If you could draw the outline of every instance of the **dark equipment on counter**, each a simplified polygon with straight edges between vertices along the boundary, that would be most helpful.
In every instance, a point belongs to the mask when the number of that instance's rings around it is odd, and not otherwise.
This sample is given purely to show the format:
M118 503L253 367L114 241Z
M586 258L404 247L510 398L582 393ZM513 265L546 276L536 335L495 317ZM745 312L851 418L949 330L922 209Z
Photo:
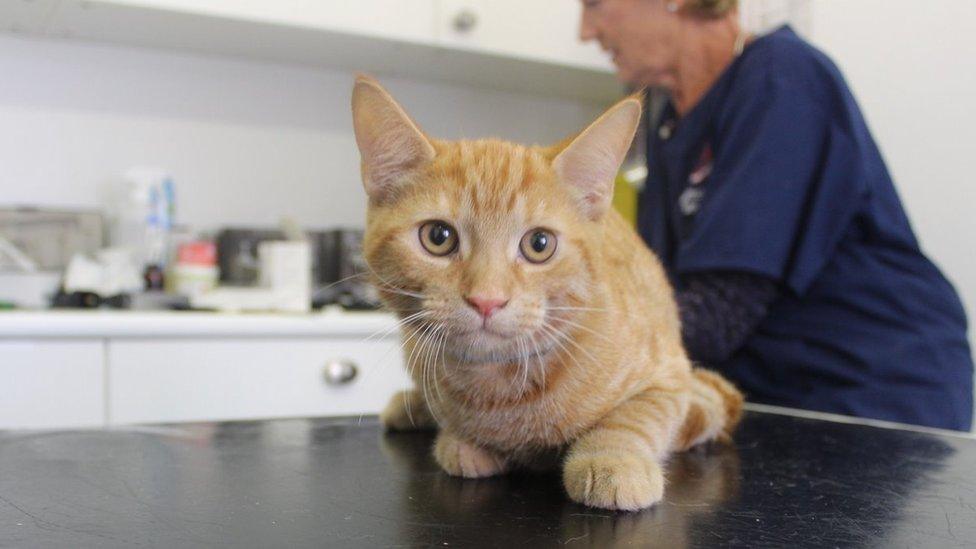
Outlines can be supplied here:
M377 293L369 284L365 275L368 270L361 255L362 230L337 228L323 231L307 231L306 235L312 247L313 291L312 308L320 308L327 305L337 304L348 310L372 310L381 307ZM261 242L285 239L284 233L276 229L246 228L225 228L217 234L218 263L220 270L220 283L229 285L250 286L258 283L258 249Z
M65 292L62 288L52 297L52 307L57 308L92 309L103 307L118 309L129 309L131 302L131 297L127 294L119 294L111 296L103 297L96 293L85 291Z

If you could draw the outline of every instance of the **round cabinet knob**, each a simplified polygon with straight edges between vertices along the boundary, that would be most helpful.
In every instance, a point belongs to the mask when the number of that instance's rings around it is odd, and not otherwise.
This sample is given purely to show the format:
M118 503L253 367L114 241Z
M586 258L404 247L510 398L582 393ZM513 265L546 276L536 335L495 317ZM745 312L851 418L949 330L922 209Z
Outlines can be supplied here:
M349 383L358 375L358 368L355 363L349 360L331 360L325 366L323 372L323 376L326 383L330 385L344 385Z
M466 33L472 30L477 25L477 15L473 10L465 9L457 13L453 21L453 26L456 31L462 33Z

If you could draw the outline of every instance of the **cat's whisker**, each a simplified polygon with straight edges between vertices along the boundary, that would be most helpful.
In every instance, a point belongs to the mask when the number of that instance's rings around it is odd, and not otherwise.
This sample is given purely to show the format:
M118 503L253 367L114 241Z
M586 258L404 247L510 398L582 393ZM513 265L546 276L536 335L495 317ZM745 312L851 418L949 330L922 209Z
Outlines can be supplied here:
M443 396L441 392L439 379L438 378L438 358L440 358L441 369L443 370L445 375L447 374L446 366L444 364L443 357L443 353L448 336L448 330L442 330L439 341L435 348L435 352L432 358L433 376L434 386L437 398L438 406L443 402Z
M435 402L439 403L440 399L438 389L436 365L436 354L440 344L444 330L443 326L438 326L431 335L431 344L424 349L427 356L424 363L425 369L425 378L429 378L433 389L430 402Z
M595 363L600 363L590 352L577 342L569 335L548 323L543 323L546 325L559 337L576 347L581 352L591 359Z
M425 355L423 350L426 346L436 328L433 328L427 332L417 346L417 357L418 361L422 361L420 364L420 384L424 402L429 411L431 408L431 404L428 396L427 373L426 363L429 357Z
M430 403L439 403L436 366L436 356L437 350L440 344L441 338L443 331L443 326L439 326L432 334L430 345L425 349L424 372L425 379L429 379L431 388Z
M534 353L539 366L539 370L541 377L541 387L544 391L546 387L546 381L545 374L546 366L541 355L541 350L537 342L533 333L529 331L528 336L533 348L532 352Z
M362 342L367 342L372 339L378 337L385 337L398 329L402 330L415 323L422 322L427 315L423 315L417 314L397 321L394 326L377 331L363 339ZM387 360L392 352L396 351L398 353L402 352L405 342L401 334L401 342L399 346L387 350L379 359L380 364L384 365L388 364Z
M414 315L400 320L394 327L386 330L387 334L398 328L404 329L401 335L401 343L396 347L388 349L380 358L379 362L381 366L389 366L387 359L392 352L396 351L401 357L406 345L419 333L420 325L407 334L406 329L410 327L412 323L421 322L429 315L421 314L427 311L420 311ZM410 400L407 391L403 391L403 398L404 409L410 422L414 424ZM406 364L409 373L409 358ZM371 337L377 336L374 333Z
M545 335L547 335L552 342L561 349L564 354L568 357L580 368L584 367L579 361L579 359L562 343L561 338L556 336L566 336L555 328L543 322L540 326L540 328Z
M413 324L421 322L430 315L424 314L419 314L399 320L394 326L368 336L364 341L365 342L382 334L382 338L398 329L404 330ZM401 342L399 346L387 350L380 358L379 362L383 365L388 365L387 360L391 353L395 351L399 354L403 351L406 344L412 337L402 337L406 334L401 334ZM424 313L422 310L420 313Z
M521 363L518 355L522 351L516 351L516 356L511 358L511 360L505 360L506 363L510 362L512 364L505 364L506 372L510 366L516 366L517 369L511 377L508 385L511 391L516 391L521 371ZM515 341L516 347L518 347L519 339L516 337Z
M414 422L411 406L410 399L406 397L406 391L404 394L404 404L406 413L412 425ZM401 343L401 350L405 348L408 342L419 333L419 330L414 332ZM411 358L407 358L405 365L408 372L408 377L412 378ZM411 357L413 353L411 349Z
M567 324L570 326L584 331L602 339L609 344L614 342L606 335L602 333L596 331L586 326L576 322L563 318L558 317L554 317L553 320Z
M343 278L335 281L325 286L316 289L317 293L326 290L350 280L360 277L366 276L370 273L364 271Z
M401 350L405 348L410 341L417 337L418 339L413 345L406 361L406 365L410 379L415 379L414 374L415 364L413 359L419 345L429 330L433 326L429 324L414 329L409 337L405 339L401 346ZM407 400L406 411L411 423L414 423L409 403Z
M465 350L464 354L461 358L465 361L469 361L470 354L474 346L476 339L472 338L468 340L468 345Z
M561 342L561 341L551 333L551 328L544 324L539 326L539 333L554 345L558 349L557 353L562 353L574 361L577 366L581 366L578 361Z
M400 287L386 280L380 275L370 266L367 264L365 265L369 272L374 277L380 282L377 286L392 293L403 295L420 299L427 299L428 296L418 293L409 291L408 289Z
M379 330L361 340L361 343L366 343L375 338L385 338L395 331L400 330L413 322L422 322L425 317L429 316L428 311L419 311L396 321L393 326ZM388 348L380 357L378 361L379 368L370 370L366 375L369 377L378 373L379 369L390 366L388 359L391 353L395 350L398 352L402 350L402 341L400 346Z
M430 337L430 335L435 328L433 325L428 325L415 344L409 360L410 377L415 380L414 372L417 367L420 360L424 358L423 349ZM427 393L427 388L425 376L425 370L422 364L420 364L420 386L425 405L430 409L430 405ZM418 362L414 362L415 355Z
M586 355L589 359L595 362L598 362L596 358L584 347L575 341L572 336L561 330L557 327L550 324L549 327L558 338L574 346L582 353Z
M439 424L441 423L437 411L439 400L435 402L431 398L430 391L428 387L428 378L432 379L434 385L434 389L437 390L436 368L436 352L432 353L429 351L436 347L440 340L444 326L440 325L435 328L427 339L428 343L425 343L424 348L422 352L426 355L423 366L422 375L422 384L424 388L423 392L425 401L433 419Z
M427 296L417 293L408 291L408 290L386 286L380 285L379 286L380 291L401 295L418 299L427 299Z
M570 307L556 306L554 307L546 307L547 310L562 311L586 311L601 312L605 312L608 310L604 308L584 307Z
M397 330L401 329L407 324L416 320L431 316L430 311L422 310L398 320L392 327L385 328L373 333L362 340L363 343L368 342L375 338L382 338L387 336Z
M450 336L449 332L445 332L445 341L440 353L440 358L441 368L443 375L445 379L449 377L449 373L447 365L446 352L449 344L448 339Z
M416 312L424 308L415 303L410 303L405 306L395 306L387 302L383 302L380 310L397 314L401 314L405 313Z
M407 290L407 289L383 277L367 266L368 272L366 273L369 277L368 281L372 284L381 287L387 287L397 289ZM404 283L409 281L405 278L400 278Z
M523 375L524 358L525 352L522 346L522 341L521 337L517 336L515 337L516 355L512 362L517 367L513 376L513 382L518 384ZM519 395L523 394L525 388L524 382L519 385Z

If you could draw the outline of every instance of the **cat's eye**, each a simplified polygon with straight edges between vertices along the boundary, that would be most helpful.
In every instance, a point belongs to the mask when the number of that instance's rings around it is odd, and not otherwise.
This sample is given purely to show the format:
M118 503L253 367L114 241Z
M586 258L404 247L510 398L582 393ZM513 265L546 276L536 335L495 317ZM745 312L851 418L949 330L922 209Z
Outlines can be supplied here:
M520 245L520 250L523 256L529 261L533 263L542 263L550 259L556 251L556 238L553 233L544 229L533 229L526 233L522 238Z
M435 256L445 256L455 251L458 245L458 238L457 231L450 225L442 221L436 220L424 223L419 230L419 237L422 245L429 253Z

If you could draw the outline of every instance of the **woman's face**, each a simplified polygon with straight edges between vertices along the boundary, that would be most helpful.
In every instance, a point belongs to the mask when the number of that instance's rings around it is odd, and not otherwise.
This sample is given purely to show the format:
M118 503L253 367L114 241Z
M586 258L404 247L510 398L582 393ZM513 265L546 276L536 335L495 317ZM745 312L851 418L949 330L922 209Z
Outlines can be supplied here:
M621 80L639 86L671 88L675 85L680 23L679 15L668 11L665 0L581 0L583 5L579 36L584 41L597 40L603 49L611 54ZM684 2L678 1L676 5L680 6Z

